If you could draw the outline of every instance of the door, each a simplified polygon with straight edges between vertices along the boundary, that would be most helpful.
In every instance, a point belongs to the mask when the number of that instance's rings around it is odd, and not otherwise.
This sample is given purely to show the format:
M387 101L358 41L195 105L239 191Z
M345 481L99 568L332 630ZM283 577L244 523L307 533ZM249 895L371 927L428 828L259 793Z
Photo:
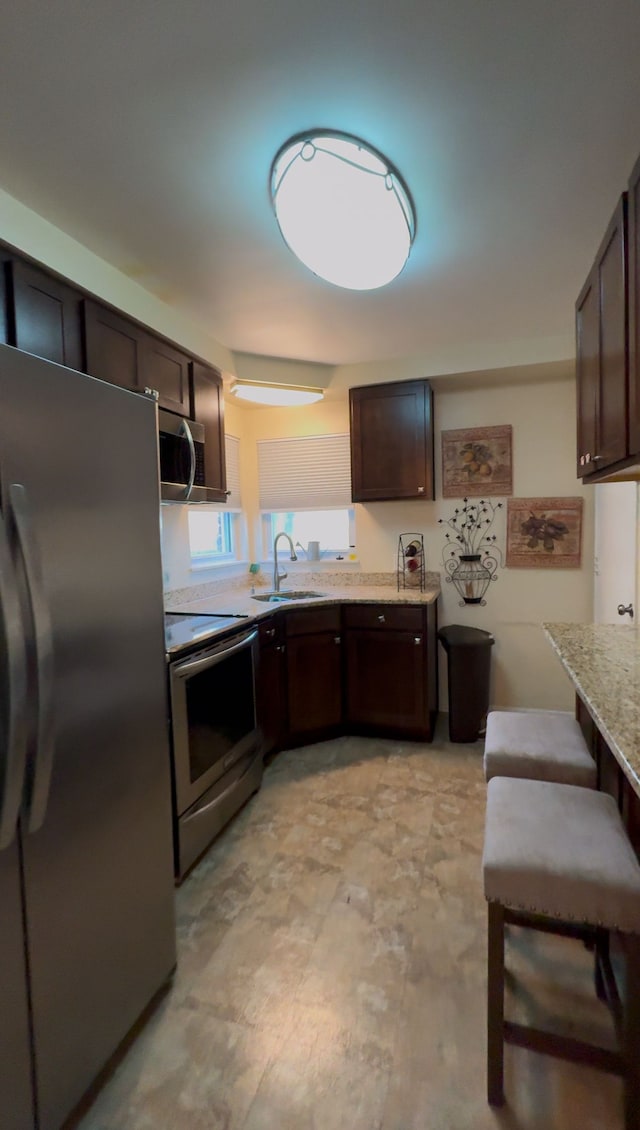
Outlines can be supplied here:
M81 333L81 293L24 261L12 261L9 266L12 286L16 348L78 370L84 369Z
M600 360L599 295L597 272L595 267L591 272L576 303L576 370L577 392L577 476L581 477L596 469L590 458L597 452L597 415L599 399Z
M119 385L127 389L144 388L141 376L143 331L133 322L106 307L87 299L83 304L86 357L86 371L92 375L112 384Z
M598 471L625 457L628 453L627 306L627 268L626 235L627 198L625 193L619 203L610 224L597 261L600 302L600 373L597 438L598 450L594 457L592 470Z
M195 360L191 365L192 393L192 418L202 424L205 430L205 483L210 501L227 502L225 449L224 436L224 408L222 378L217 371Z
M189 357L167 342L148 333L143 335L141 355L141 374L138 382L144 387L149 387L158 392L158 404L163 408L185 416L189 415Z
M409 498L433 499L433 469L432 394L428 382L420 380L354 388L350 390L352 493L353 502Z
M31 1053L28 1017L27 980L25 960L18 846L15 837L12 844L0 854L0 904L2 911L0 918L0 999L2 1003L0 1015L0 1124L4 1130L28 1130L35 1125L33 1109L31 1081Z
M634 481L595 485L594 622L603 623L629 624L635 621L627 614L620 616L617 610L619 605L636 607L636 569L637 485Z
M346 635L347 657L347 722L356 729L372 727L395 733L427 733L430 727L426 703L426 651L422 632L416 634L381 630L350 629Z
M3 346L0 350L0 494L3 516L12 523L14 557L22 571L32 700L29 775L32 783L25 807L22 836L26 935L28 948L39 1130L58 1130L175 965L171 813L157 468L156 407L147 399ZM117 435L118 459L112 446Z
M287 677L289 730L290 737L329 734L340 726L342 721L342 676L341 635L327 632L313 635L303 635L291 637L287 640Z

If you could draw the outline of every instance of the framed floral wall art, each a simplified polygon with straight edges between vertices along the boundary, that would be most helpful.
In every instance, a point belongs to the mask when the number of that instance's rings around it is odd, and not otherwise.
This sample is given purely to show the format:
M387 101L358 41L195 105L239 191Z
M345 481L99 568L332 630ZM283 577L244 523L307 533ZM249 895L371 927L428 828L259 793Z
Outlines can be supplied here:
M444 498L507 496L512 494L512 425L488 427L450 430L442 432L442 492Z
M583 499L579 497L568 497L554 498L535 498L507 499L507 534L506 567L543 568L579 568L581 563L582 525Z

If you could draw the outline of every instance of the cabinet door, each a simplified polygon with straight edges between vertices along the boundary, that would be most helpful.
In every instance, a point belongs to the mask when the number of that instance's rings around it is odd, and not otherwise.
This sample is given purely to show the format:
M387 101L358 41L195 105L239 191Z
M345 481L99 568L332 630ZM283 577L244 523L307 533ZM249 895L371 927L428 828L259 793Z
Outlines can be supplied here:
M257 688L257 700L258 720L263 738L262 753L266 754L282 746L287 729L285 643L261 646Z
M599 471L628 455L627 423L628 419L627 313L627 278L626 233L627 200L625 194L619 203L608 229L597 260L600 307L600 361L597 442L597 452L593 453L592 470Z
M9 290L12 297L14 324L13 344L21 350L77 370L84 369L81 332L81 294L71 287L25 262L13 261L8 264Z
M290 739L326 736L338 730L342 721L342 638L340 634L321 633L316 635L289 637L287 641L287 679L289 730Z
M227 501L224 435L224 409L222 379L220 374L214 369L200 362L192 361L191 366L191 411L193 419L204 425L205 431L205 484L209 489L217 492L216 497L222 502Z
M399 735L430 736L430 721L427 706L427 652L423 633L416 634L396 631L353 629L346 634L347 675L346 710L348 726L361 731L370 728Z
M597 272L594 268L590 274L576 303L576 358L577 402L577 475L582 478L594 466L586 456L596 453L597 441L596 429L599 392L599 305Z
M189 356L162 339L146 332L142 337L140 385L157 391L159 406L175 413L188 416L190 408L189 403Z
M352 496L354 502L408 498L433 499L433 447L432 394L428 381L418 380L350 389Z
M144 383L141 379L141 358L143 331L133 322L91 300L85 300L83 305L86 355L86 372L105 381L130 389L144 388Z
M629 450L632 455L640 454L640 158L631 175L628 192L628 263L629 335Z

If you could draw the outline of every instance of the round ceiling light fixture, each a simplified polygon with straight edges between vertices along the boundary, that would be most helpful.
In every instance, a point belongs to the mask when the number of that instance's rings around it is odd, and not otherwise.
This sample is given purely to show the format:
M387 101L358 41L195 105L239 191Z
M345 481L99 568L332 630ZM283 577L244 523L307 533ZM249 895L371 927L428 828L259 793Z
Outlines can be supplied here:
M317 276L335 285L354 290L370 290L386 285L399 275L407 261L416 232L415 212L407 186L388 159L362 140L347 134L326 130L316 130L290 138L277 153L271 169L271 196L280 231L290 250Z

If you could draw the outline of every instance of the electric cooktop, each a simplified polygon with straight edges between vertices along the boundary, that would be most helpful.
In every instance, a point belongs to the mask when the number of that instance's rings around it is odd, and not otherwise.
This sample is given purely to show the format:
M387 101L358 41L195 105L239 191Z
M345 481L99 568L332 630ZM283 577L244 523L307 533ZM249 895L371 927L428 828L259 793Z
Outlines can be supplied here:
M248 615L234 614L201 614L165 613L165 643L167 654L171 654L181 650L196 642L203 641L231 627L239 626L243 620L248 619Z

